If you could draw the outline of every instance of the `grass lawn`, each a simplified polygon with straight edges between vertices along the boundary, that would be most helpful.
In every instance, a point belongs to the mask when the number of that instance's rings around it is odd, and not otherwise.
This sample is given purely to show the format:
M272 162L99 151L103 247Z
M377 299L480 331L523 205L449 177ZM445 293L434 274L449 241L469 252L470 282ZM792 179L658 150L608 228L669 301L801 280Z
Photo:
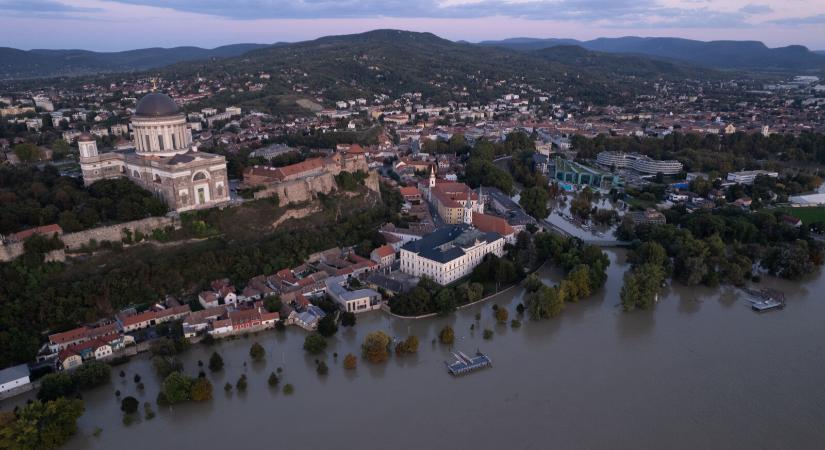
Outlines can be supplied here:
M806 225L818 222L825 222L825 207L798 207L794 208L790 207L783 207L778 209L794 217L801 219Z

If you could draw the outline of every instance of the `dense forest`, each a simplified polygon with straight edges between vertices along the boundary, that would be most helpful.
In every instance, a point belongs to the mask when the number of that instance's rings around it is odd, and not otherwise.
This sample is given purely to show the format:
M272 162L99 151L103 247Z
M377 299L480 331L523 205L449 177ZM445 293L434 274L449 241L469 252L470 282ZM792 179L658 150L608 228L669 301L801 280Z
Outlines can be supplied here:
M374 247L384 244L382 236L376 231L381 224L397 218L401 200L395 191L382 189L382 203L377 206L358 210L335 211L334 206L327 208L333 217L319 225L313 222L260 236L253 240L241 241L220 237L184 246L162 249L149 245L103 254L86 261L66 263L44 263L42 254L30 253L10 263L0 264L0 305L4 312L0 320L0 366L4 366L31 360L45 336L40 333L61 331L109 315L126 305L144 305L157 301L167 294L187 296L198 291L214 278L230 277L236 286L243 286L251 278L260 274L268 274L303 262L311 253L336 246L363 244Z
M6 234L36 226L58 223L65 232L77 231L111 223L130 221L165 214L168 210L165 204L150 193L126 179L101 180L85 188L81 179L60 175L54 166L48 165L43 168L0 166L0 234Z

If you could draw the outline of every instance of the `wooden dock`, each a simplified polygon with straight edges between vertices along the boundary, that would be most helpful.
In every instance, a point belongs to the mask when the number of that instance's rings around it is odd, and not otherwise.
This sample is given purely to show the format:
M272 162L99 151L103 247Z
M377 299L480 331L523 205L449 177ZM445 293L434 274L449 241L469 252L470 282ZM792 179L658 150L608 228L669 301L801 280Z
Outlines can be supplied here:
M486 355L478 351L477 351L475 356L471 357L459 351L459 352L453 354L455 361L451 363L446 361L445 362L449 373L454 376L459 376L484 368L492 366L492 360Z

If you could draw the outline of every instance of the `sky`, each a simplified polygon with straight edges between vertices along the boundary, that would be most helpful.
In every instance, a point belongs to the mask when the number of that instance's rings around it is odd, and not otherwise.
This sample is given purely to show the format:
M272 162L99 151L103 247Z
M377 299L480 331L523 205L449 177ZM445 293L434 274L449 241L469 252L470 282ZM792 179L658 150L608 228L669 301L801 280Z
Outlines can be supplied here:
M79 49L114 51L150 47L168 47L191 45L210 48L221 45L246 42L260 43L293 42L331 35L355 33L384 28L431 32L451 40L476 41L520 37L592 39L598 37L641 36L670 36L704 40L759 40L771 47L798 44L817 50L825 50L825 0L333 0L0 0L0 46L20 48Z

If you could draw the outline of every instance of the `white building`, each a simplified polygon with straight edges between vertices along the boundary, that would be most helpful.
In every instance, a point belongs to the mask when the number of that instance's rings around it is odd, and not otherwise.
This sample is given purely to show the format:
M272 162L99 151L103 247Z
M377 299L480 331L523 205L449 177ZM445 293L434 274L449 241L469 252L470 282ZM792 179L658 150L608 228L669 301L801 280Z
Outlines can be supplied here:
M753 184L755 180L758 176L765 176L773 178L778 178L778 172L773 172L762 170L752 170L750 171L730 172L727 176L727 181L739 184L743 184L748 185Z
M597 156L597 163L605 167L618 168L630 168L640 173L655 174L661 173L665 175L672 175L680 173L684 167L681 162L673 160L655 160L643 155L634 153L612 152L600 152Z
M25 363L20 365L10 367L0 370L0 394L30 385L30 372L28 367Z
M427 276L443 286L470 274L474 268L480 264L485 256L491 253L501 257L504 253L505 240L500 234L492 232L483 232L469 225L463 224L443 227L426 236L421 239L407 243L401 248L400 271L418 277Z
M181 211L217 206L230 201L225 157L198 151L192 144L191 132L188 127L185 116L169 96L157 92L144 96L138 103L132 120L135 148L131 150L99 152L93 136L84 134L79 137L80 163L85 184L89 185L101 179L127 177L135 183L159 196L174 210Z
M346 289L347 277L344 276L326 278L325 282L327 293L344 311L349 312L358 313L378 309L381 303L381 295L373 289L360 289L352 291Z

